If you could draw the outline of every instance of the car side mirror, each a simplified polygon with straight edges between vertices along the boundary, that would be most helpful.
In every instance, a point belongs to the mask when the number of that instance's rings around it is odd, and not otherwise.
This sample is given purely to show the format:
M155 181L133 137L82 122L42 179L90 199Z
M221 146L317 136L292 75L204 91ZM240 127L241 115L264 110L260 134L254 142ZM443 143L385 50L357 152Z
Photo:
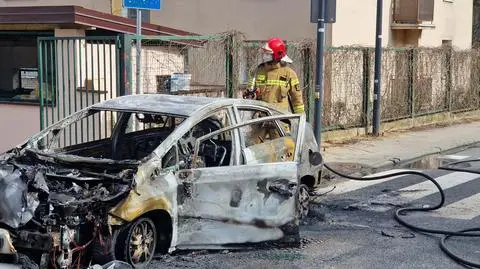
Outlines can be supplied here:
M309 153L309 162L313 165L315 166L320 165L323 161L323 160L322 156L320 152L314 152L310 150Z

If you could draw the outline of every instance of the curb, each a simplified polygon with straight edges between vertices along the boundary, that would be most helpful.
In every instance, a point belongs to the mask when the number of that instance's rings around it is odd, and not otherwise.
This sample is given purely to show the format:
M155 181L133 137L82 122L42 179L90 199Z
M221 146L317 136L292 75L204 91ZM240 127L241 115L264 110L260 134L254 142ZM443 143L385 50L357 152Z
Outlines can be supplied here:
M374 167L373 169L382 170L382 171L391 169L396 168L401 168L407 165L433 155L449 155L449 153L457 152L460 151L465 150L474 146L479 145L480 145L480 141L476 141L474 142L466 143L452 148L436 151L431 152L423 154L419 156L407 159L406 160L391 164L386 164L378 167Z
M437 151L432 151L418 156L403 160L400 160L396 162L390 161L385 161L384 164L378 165L371 165L367 164L357 163L358 166L365 167L352 173L349 172L349 175L359 174L366 175L385 171L397 168L403 168L409 164L413 163L433 155L447 155L450 153L465 150L472 147L477 145L480 146L480 141L476 141L474 142L466 143L455 147L443 150L441 149ZM355 163L335 162L326 162L332 164L353 164ZM331 172L325 169L324 171L331 175Z

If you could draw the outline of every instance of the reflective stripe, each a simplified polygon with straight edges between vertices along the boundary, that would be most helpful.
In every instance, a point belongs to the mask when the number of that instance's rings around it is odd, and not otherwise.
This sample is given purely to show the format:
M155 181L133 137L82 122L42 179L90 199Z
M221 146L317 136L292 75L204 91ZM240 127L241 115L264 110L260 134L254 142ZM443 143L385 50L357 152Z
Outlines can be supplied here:
M294 106L294 113L300 113L304 112L304 105L302 104L303 105Z
M300 81L297 79L292 79L291 81L291 85L294 86L300 84Z
M255 83L259 86L282 86L286 87L288 86L288 82L287 81L277 80L267 80L265 81L257 81L257 83Z

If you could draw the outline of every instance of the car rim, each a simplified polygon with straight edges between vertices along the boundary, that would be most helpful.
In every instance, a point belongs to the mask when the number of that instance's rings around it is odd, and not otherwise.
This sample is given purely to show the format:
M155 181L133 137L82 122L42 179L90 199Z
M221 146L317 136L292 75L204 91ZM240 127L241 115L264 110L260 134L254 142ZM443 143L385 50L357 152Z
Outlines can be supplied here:
M149 262L153 256L155 247L155 232L153 224L150 221L144 220L134 226L131 234L129 247L129 251L131 263L135 266L141 265Z
M304 218L308 215L309 207L309 194L307 189L306 186L302 185L299 187L298 196L298 206L299 216L302 220Z

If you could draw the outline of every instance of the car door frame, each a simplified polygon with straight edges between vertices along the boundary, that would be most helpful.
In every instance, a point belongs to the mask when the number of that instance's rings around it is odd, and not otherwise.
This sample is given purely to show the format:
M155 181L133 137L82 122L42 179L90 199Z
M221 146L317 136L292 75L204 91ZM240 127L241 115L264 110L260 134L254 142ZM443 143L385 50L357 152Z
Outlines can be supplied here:
M294 158L290 161L270 163L252 164L235 164L231 166L209 167L192 167L178 171L177 176L180 185L187 190L189 197L182 197L178 211L179 223L179 237L177 247L181 249L193 249L207 245L245 243L242 239L247 242L271 240L279 239L285 235L280 227L297 220L296 204L296 192L298 185L298 162L300 158L303 134L296 137L295 145ZM259 208L253 208L252 211L257 214L263 213L265 208L270 212L275 209L274 213L263 219L255 215L243 214L241 209L249 207L243 204L240 210L236 211L230 208L225 209L227 202L222 200L230 199L228 194L216 196L212 190L224 188L228 184L237 186L250 187L240 191L251 192L249 197L255 196L253 201L243 202L251 204L260 204ZM274 120L299 119L299 127L306 123L304 114L289 114L264 117L235 124L215 131L198 138L194 147L193 160L197 158L199 148L202 141L219 134L229 131L235 131L244 126ZM247 171L246 177L241 170L248 171L255 171L255 177L250 177ZM287 194L279 191L275 187L281 188L287 186ZM241 235L231 236L239 231L244 231ZM216 211L211 208L221 208L225 211ZM263 190L257 189L264 183ZM205 231L200 229L208 227ZM226 231L222 233L214 231ZM259 223L264 226L260 228ZM228 191L235 191L227 188ZM233 143L238 145L238 141Z

